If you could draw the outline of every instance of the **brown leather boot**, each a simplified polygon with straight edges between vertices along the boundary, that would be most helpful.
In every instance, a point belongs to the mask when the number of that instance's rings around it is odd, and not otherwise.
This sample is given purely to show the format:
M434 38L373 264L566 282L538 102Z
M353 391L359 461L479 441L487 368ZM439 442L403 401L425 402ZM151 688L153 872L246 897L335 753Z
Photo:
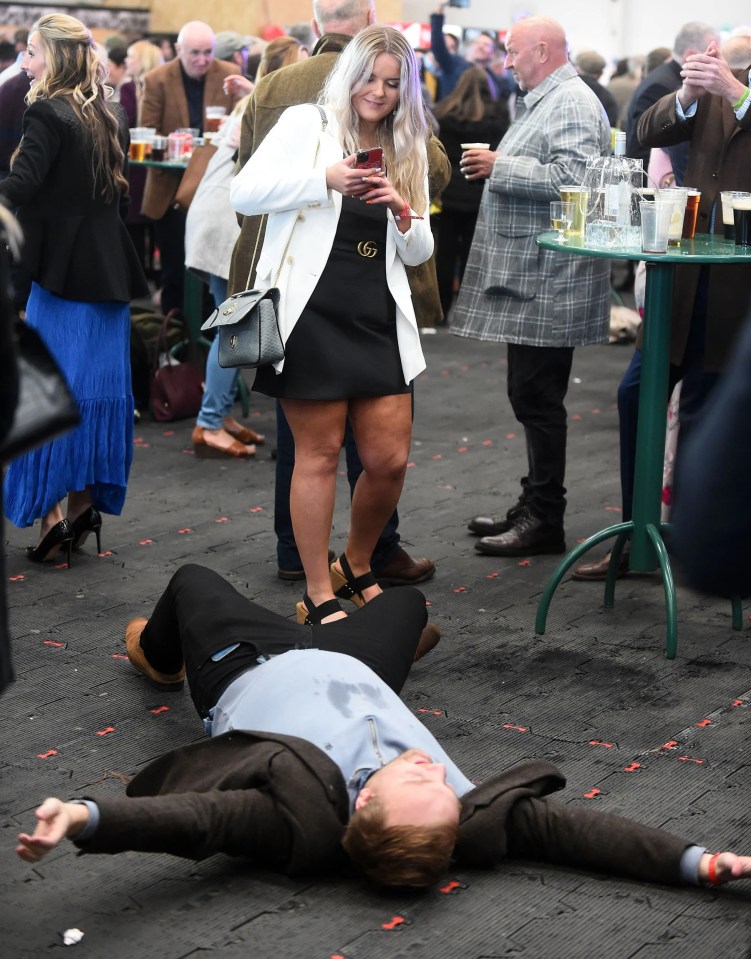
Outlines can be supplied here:
M571 578L577 581L605 581L608 571L612 551L608 551L600 560L594 562L582 564L575 568ZM629 570L629 550L625 548L621 555L620 561L616 573L616 578L622 578L628 574Z

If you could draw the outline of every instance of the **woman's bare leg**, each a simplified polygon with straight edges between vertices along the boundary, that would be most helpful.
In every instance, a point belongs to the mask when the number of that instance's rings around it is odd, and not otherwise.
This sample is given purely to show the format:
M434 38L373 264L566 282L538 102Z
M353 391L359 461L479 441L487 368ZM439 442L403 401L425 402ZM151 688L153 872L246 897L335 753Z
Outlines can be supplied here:
M385 524L398 504L403 485L411 442L412 420L411 394L399 394L372 398L357 398L349 400L349 415L363 469L355 487L352 499L350 531L345 553L355 577L370 570L370 558ZM373 586L363 590L363 598L367 601L382 592L379 586Z
M295 446L295 461L290 490L290 510L294 535L306 577L307 593L315 606L334 598L328 563L328 551L335 499L336 473L343 440L347 411L347 400L326 401L282 399L281 404L294 438ZM344 612L324 619L328 622L342 617Z
M93 505L88 487L80 491L69 491L67 499L67 517L70 522L74 521L85 512Z

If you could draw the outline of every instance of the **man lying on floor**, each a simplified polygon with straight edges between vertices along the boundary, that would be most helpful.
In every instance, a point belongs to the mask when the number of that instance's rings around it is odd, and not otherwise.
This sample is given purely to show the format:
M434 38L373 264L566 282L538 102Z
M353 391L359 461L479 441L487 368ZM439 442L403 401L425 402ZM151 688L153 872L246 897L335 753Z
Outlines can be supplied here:
M661 883L723 883L751 875L751 859L726 852L714 855L685 839L614 816L550 802L544 796L563 787L565 779L554 766L542 761L520 763L475 788L398 696L421 645L434 644L422 594L412 587L390 589L347 618L326 625L301 626L248 601L214 571L190 564L177 571L149 619L131 620L125 632L129 661L160 689L180 689L186 674L193 700L212 738L172 751L146 766L127 786L128 798L66 802L49 798L37 809L35 834L20 834L17 852L22 859L35 863L66 836L86 853L112 853L128 850L165 852L198 860L218 852L249 857L259 865L294 876L347 868L347 857L372 880L387 885L426 887L441 878L453 860L463 866L492 867L507 857L536 859Z

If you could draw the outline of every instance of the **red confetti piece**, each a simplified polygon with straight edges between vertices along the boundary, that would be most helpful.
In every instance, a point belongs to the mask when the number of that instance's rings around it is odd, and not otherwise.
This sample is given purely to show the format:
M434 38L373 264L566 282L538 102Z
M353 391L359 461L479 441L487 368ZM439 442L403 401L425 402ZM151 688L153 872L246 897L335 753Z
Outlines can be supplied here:
M641 764L637 762L633 762L624 768L624 772L633 772L641 768Z
M487 439L482 442L482 446L489 447L494 445L493 440Z
M388 930L392 930L405 923L405 919L400 916L394 916L390 922L382 924L382 928Z
M509 432L511 433L507 433L505 438L510 440L516 438L516 436L515 432Z
M37 758L44 759L49 758L58 754L58 751L54 749L51 749L44 753L37 754Z
M426 604L425 602L426 607L430 607L431 605L431 601L427 600L426 599Z
M712 725L711 719L706 718L696 723L696 727L703 728Z
M141 546L153 544L154 541L151 539L147 539L139 541L139 545L143 545Z
M64 569L68 568L68 563L66 562L62 562L64 563L57 564L53 567L56 569Z
M22 581L25 579L25 575L20 574L20 575L9 577L9 581L11 582L15 582Z
M592 413L593 415L597 415L602 411L598 408L594 408L592 409Z
M614 744L600 741L593 740L589 741L589 745L593 746L597 746L609 749L614 748Z
M256 506L249 509L249 512L253 513L257 513L263 511L264 508L260 506Z
M438 716L444 715L443 710L438 710L426 708L418 708L418 713L428 714Z
M137 447L142 449L146 449L150 448L150 444L146 443L140 443L135 445L137 446Z
M56 648L65 648L66 644L50 640L43 641L43 645L50 646Z
M597 788L592 788L588 793L584 793L583 796L585 798L591 799L596 797L597 795L601 794L601 790Z
M156 715L160 714L169 710L169 707L165 705L149 710L152 714Z
M730 704L734 707L738 707L741 706L746 705L746 701L742 699L736 699Z
M182 454L193 456L195 455L195 451L192 449L184 449L180 451L182 452Z
M570 416L571 420L577 421L581 420L581 415L577 414L574 414Z
M127 655L114 653L116 654L112 654L112 658L123 660L128 660L128 659Z
M407 463L407 468L412 468L416 466L416 463L412 461L411 461Z
M577 543L581 543L585 541L585 537L581 537L576 540Z
M465 586L461 586L454 589L453 590L454 593L462 593L467 591Z
M115 728L110 726L102 730L96 732L96 736L104 736L113 733L115 730Z
M167 431L163 431L163 435L167 437L169 437L174 435L174 431L172 430L165 430Z
M503 724L503 728L512 730L520 732L527 732L529 727L524 727L511 724Z
M677 747L678 743L677 741L673 740L664 743L661 748L666 749L673 749Z
M134 437L133 442L135 443L139 443L143 442L143 437Z
M457 881L450 881L448 884L440 888L439 892L443 894L449 894L453 893L457 890L467 888Z
M112 551L107 551L100 553L98 553L98 556L102 558L111 556L113 555Z
M486 578L491 579L498 578L500 574L496 571L486 575Z
M443 376L449 376L451 371L444 369L440 371L440 375Z
M679 757L679 761L686 762L690 762L696 764L704 764L705 760L697 759L685 756Z
M521 561L517 564L521 567L527 567L532 565L531 560L527 559Z
M619 513L622 512L622 508L617 506L606 506L604 511L617 512Z
M183 529L178 529L178 533L180 534L184 534L192 532L192 528L181 528Z
M432 455L432 459L435 460L440 460L443 458L443 454L439 454Z
M226 517L220 517L215 519L216 524L217 523L224 523L228 522L228 517L224 516Z
M468 452L468 447L464 446L457 448L457 452L461 453L465 453Z

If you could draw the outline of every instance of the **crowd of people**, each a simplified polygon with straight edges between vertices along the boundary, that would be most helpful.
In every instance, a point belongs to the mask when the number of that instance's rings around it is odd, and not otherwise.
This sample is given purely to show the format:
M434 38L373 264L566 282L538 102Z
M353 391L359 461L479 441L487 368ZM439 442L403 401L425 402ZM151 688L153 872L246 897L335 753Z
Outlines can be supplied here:
M215 573L192 564L178 570L152 614L127 625L126 652L133 666L160 689L179 690L186 679L211 739L154 762L129 784L129 800L47 801L37 809L37 828L19 837L19 856L34 863L67 836L84 852L161 851L199 858L217 851L243 854L294 875L351 861L378 883L425 886L435 881L453 860L491 867L507 856L532 856L651 881L720 884L751 875L751 858L721 853L623 819L557 805L544 798L563 784L562 774L548 763L524 763L475 788L398 698L412 663L439 641L416 585L435 574L431 560L412 558L400 545L397 508L409 460L416 379L425 367L420 331L448 314L452 334L507 345L509 402L526 435L527 461L517 501L504 516L476 516L468 524L480 553L508 557L565 551L566 398L575 347L607 339L611 271L606 261L538 249L534 238L549 227L548 205L565 184L582 183L587 158L611 152L610 126L625 119L632 157L688 143L686 154L672 157L674 173L702 190L697 232L723 231L716 210L720 189L750 189L748 61L731 67L711 25L686 23L666 56L640 80L636 57L617 65L609 90L600 83L607 64L594 50L571 57L563 26L545 16L520 19L503 37L479 31L465 45L445 27L445 3L431 16L432 48L420 58L399 30L377 24L373 0L315 0L312 37L282 34L267 43L191 20L164 49L144 38L100 49L83 23L63 13L46 14L32 25L0 88L23 76L21 128L0 186L0 198L16 215L25 238L14 278L29 285L23 313L52 351L80 406L80 426L10 462L4 482L4 512L19 527L42 523L28 559L40 563L71 555L94 532L99 547L103 515L122 511L132 456L133 406L129 377L130 302L151 294L128 224L152 227L160 256L160 306L165 314L182 307L185 265L206 280L215 304L250 286L277 286L284 359L256 370L253 390L277 400L276 517L279 576L306 581L296 625L245 599ZM678 268L673 311L673 379L682 378L681 427L690 442L746 316L751 267ZM207 105L224 107L227 117L188 215L174 205L183 170L160 167L128 172L129 128L137 123L166 134L182 127L204 131ZM206 455L247 459L264 439L232 417L238 372L220 368L215 344L207 357L206 387L192 442ZM640 360L638 349L619 389L624 519L631 499ZM352 517L345 549L338 558L329 552L338 459L346 446ZM318 708L319 687L359 689L346 709ZM578 569L581 580L602 577L607 563ZM2 390L6 408L15 400L11 373ZM128 201L140 192L140 207L128 221Z

